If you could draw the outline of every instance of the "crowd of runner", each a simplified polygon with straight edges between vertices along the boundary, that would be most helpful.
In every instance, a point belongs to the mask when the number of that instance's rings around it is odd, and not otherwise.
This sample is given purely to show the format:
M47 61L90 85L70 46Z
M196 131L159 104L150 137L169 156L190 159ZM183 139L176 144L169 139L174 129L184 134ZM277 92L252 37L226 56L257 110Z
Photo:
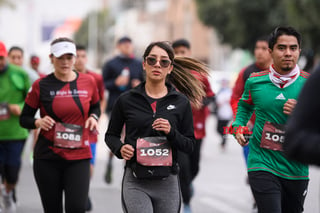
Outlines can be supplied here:
M0 212L17 212L17 196L16 191L21 165L21 158L27 138L32 138L33 173L42 203L43 213L83 213L94 209L89 194L90 179L94 170L98 134L104 135L104 141L109 151L104 176L107 185L113 182L113 157L123 159L124 172L121 189L122 212L132 213L169 212L176 213L191 213L194 193L194 180L200 171L201 145L206 135L206 120L210 114L209 105L214 105L217 122L217 132L222 136L221 149L226 149L226 139L232 135L243 148L249 183L253 197L253 211L261 213L302 213L309 183L308 163L319 164L319 152L316 145L319 139L319 128L315 124L317 107L312 108L312 116L305 107L315 99L307 96L316 84L313 76L308 84L309 73L303 71L297 64L301 50L301 34L292 27L277 27L270 35L257 38L254 54L255 62L241 70L232 89L229 79L222 79L220 91L213 91L209 82L210 69L206 64L192 57L191 45L185 38L170 42L160 41L149 43L141 58L135 56L132 38L126 36L117 40L116 45L119 54L106 61L99 73L88 69L86 47L81 45L66 37L57 38L51 42L49 56L53 71L39 72L40 56L34 55L30 56L29 66L23 66L24 53L23 48L16 46L9 48L0 40ZM98 132L100 115L106 113L108 120L105 132ZM303 90L306 81L308 86ZM301 145L309 141L309 145Z

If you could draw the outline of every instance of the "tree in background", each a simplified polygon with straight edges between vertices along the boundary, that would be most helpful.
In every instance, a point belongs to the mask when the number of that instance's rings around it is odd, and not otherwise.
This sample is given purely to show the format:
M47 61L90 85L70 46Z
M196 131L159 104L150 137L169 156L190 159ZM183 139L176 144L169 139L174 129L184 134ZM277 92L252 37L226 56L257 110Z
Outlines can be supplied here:
M11 1L13 0L0 0L0 8L6 6L10 6L8 7L14 8L15 6L13 2Z
M88 47L88 51L90 52L91 48L95 48L92 50L97 52L94 53L97 57L93 65L97 67L101 67L104 61L106 53L111 49L114 42L113 33L111 32L114 21L110 18L108 9L104 9L104 10L92 12L88 14L86 18L83 21L79 29L75 34L74 39L76 43L84 45ZM92 42L95 42L93 46ZM89 36L91 32L91 37Z
M314 53L320 53L320 27L318 23L320 19L320 0L258 0L254 1L242 0L196 0L200 19L208 26L214 27L217 31L221 41L225 43L229 43L232 47L253 50L257 37L270 34L274 28L280 25L288 26L289 25L294 27L302 33L303 41L303 53L309 57L314 55Z

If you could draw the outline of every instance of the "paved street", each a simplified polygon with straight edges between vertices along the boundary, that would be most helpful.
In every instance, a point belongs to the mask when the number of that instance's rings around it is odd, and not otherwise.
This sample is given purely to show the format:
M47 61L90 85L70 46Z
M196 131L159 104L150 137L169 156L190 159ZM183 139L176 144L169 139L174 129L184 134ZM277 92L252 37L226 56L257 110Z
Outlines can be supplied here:
M221 151L219 144L220 140L215 130L215 117L211 116L208 121L207 128L207 137L203 143L200 173L194 184L195 192L192 202L193 213L251 213L252 199L248 185L246 185L246 174L244 161L242 155L242 148L230 137L225 151ZM114 170L113 181L111 185L107 185L103 180L103 174L105 170L106 156L108 151L103 141L103 135L106 129L102 127L100 131L100 140L98 145L98 149L96 167L93 179L91 184L90 195L93 202L93 213L101 213L110 212L115 213L122 212L120 198L120 192L123 164L121 160L114 159ZM40 199L33 177L31 165L28 152L29 148L27 145L24 156L24 161L19 184L17 190L19 202L18 213L42 213ZM310 170L310 177L309 192L305 204L305 213L319 213L320 169L313 167Z

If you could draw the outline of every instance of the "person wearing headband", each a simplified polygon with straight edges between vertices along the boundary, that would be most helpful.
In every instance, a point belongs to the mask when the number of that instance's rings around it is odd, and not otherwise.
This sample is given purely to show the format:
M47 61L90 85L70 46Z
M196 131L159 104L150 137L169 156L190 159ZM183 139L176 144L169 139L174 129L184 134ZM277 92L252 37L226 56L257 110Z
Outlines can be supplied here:
M0 94L0 170L2 179L0 182L4 184L4 188L1 187L1 196L3 200L3 210L1 205L0 210L7 212L15 212L16 208L14 201L14 190L18 181L21 164L21 156L25 142L28 136L28 131L19 125L19 118L24 102L26 96L30 87L30 81L28 75L22 68L9 63L8 62L8 53L5 44L0 41L0 87L1 85Z
M71 39L65 37L56 39L51 43L50 58L54 68L53 72L45 77L37 80L33 85L26 98L25 103L20 119L20 124L24 127L30 129L40 128L40 133L34 149L34 159L33 166L35 179L39 190L44 212L49 213L63 213L63 204L66 212L75 212L84 213L88 196L89 184L90 163L91 155L89 139L89 134L97 134L97 121L100 115L100 109L99 96L94 79L89 77L85 74L74 71L73 68L76 58L76 47L74 43ZM41 118L35 120L34 115L39 107Z

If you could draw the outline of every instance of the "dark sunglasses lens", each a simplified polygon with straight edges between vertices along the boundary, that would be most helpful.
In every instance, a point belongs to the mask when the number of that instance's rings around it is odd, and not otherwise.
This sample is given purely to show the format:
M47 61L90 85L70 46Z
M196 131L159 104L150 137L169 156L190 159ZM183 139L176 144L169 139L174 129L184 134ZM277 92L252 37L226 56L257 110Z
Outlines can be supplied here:
M160 65L163 67L168 67L169 66L171 62L168 60L160 60Z
M152 66L156 64L157 63L157 59L152 57L147 57L146 60L147 64Z

